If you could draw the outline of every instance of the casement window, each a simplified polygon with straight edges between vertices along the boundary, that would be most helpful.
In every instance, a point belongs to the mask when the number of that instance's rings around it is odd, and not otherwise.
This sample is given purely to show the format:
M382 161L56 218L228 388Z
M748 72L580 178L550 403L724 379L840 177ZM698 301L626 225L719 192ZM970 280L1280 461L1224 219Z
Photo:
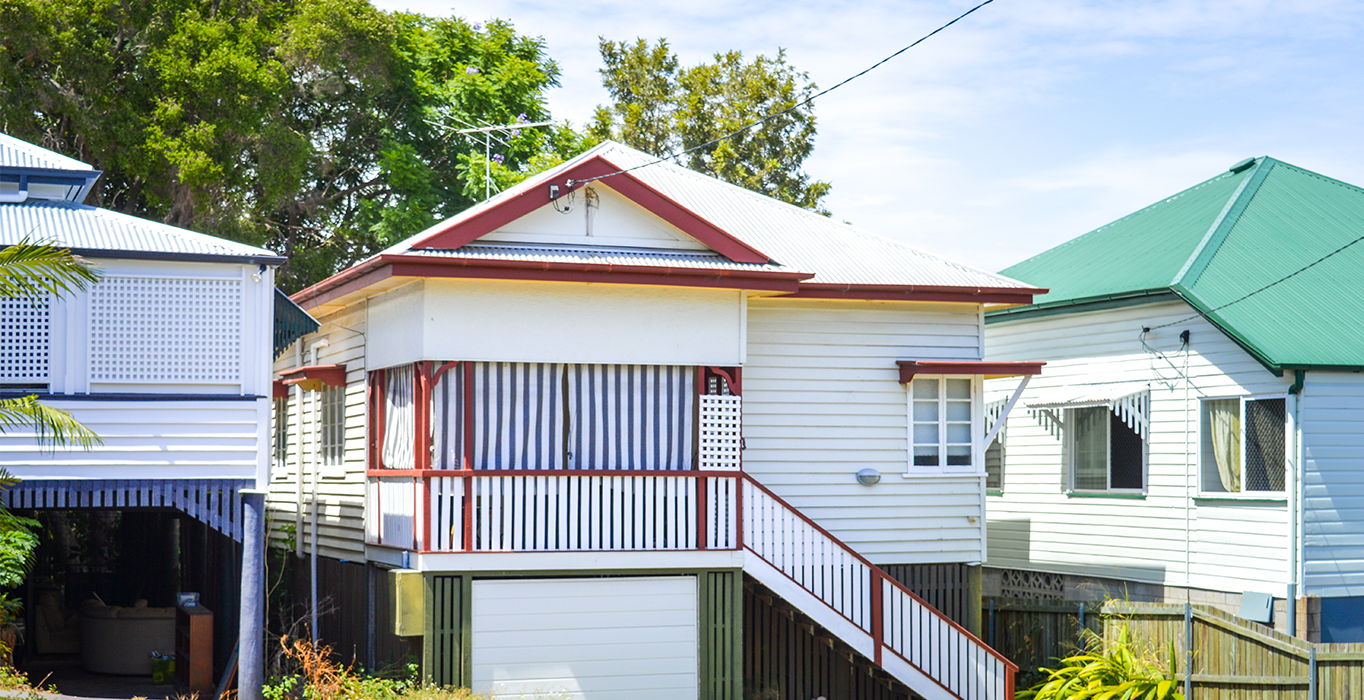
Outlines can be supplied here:
M1200 403L1202 491L1206 493L1244 493L1257 492L1280 493L1284 491L1287 459L1286 418L1286 399L1281 397L1265 398L1239 398L1205 399Z
M1145 487L1146 446L1143 437L1124 418L1107 406L1089 406L1065 409L1065 417L1067 460L1070 468L1071 490L1082 492L1121 491L1138 492Z
M328 466L340 466L344 460L344 412L344 387L326 386L319 390L319 408L320 456L322 464Z
M273 438L272 443L273 465L277 474L283 474L287 462L289 427L288 398L275 398L273 402Z
M48 300L0 299L0 392L7 389L14 390L42 391L48 388L50 371L49 362L51 343L51 306Z
M913 379L909 387L909 399L911 455L907 474L912 474L939 471L970 471L974 464L973 441L975 434L973 427L974 403L976 393L973 378L942 376L918 376Z

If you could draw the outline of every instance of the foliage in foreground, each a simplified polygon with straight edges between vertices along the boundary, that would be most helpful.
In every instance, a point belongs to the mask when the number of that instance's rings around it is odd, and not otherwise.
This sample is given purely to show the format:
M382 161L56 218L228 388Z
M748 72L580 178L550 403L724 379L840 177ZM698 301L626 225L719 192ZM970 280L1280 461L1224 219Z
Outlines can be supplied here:
M486 700L488 696L473 693L468 689L425 685L413 678L395 679L370 676L337 662L329 646L312 644L308 639L291 639L286 636L280 640L283 655L292 667L293 675L274 679L263 688L264 700Z
M1048 675L1047 679L1027 691L1018 694L1019 700L1185 700L1172 671L1177 668L1172 645L1168 668L1134 650L1127 624L1122 624L1114 642L1107 643L1098 635L1088 633L1084 650L1062 660L1063 666L1056 669L1041 669Z

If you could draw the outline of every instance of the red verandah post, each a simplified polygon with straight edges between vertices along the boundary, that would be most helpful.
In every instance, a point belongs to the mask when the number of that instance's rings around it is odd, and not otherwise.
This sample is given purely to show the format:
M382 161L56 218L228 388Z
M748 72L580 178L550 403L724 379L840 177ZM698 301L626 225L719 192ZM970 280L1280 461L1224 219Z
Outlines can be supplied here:
M416 363L414 374L414 412L415 444L414 467L419 470L431 470L431 363L424 361ZM431 482L429 476L422 476L420 493L424 503L416 504L421 508L422 518L421 527L423 551L431 551Z
M461 417L463 434L462 447L462 469L471 474L474 468L473 461L474 424L473 420L474 398L474 370L472 362L464 361L460 369L463 373L463 409ZM463 504L464 551L471 553L474 549L474 538L473 517L474 511L473 476L464 477Z

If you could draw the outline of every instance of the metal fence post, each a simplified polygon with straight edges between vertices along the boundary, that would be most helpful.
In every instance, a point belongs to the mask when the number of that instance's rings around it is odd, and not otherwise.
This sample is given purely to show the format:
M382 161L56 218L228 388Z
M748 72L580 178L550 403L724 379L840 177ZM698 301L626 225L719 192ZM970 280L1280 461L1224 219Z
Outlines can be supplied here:
M1184 694L1185 698L1192 698L1193 652L1193 616L1191 603L1185 603L1185 632L1184 636L1185 666Z
M992 598L989 602L989 633L990 645L992 648L997 647L997 643L995 629L996 614L995 605L995 600Z
M1082 601L1079 605L1079 610L1078 615L1080 631L1080 639L1084 640L1084 632L1087 628L1085 618L1085 605Z

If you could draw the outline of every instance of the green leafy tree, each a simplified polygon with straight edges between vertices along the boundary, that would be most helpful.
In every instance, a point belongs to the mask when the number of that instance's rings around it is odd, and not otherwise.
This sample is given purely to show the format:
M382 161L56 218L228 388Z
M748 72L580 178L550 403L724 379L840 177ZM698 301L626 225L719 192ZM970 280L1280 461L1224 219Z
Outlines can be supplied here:
M0 250L0 298L27 300L43 304L49 298L85 288L99 278L97 272L66 251L50 246L23 241ZM75 445L88 448L98 443L100 439L66 412L40 403L35 396L0 398L0 432L19 427L32 427L42 445ZM35 521L17 516L0 507L0 588L9 588L21 583L31 564L38 540L34 530L38 525ZM0 469L0 488L7 488L17 482Z
M479 22L376 10L367 0L289 0L263 3L251 0L0 0L0 129L87 162L104 171L91 202L123 212L271 248L290 258L279 276L282 288L299 289L483 198L482 138L453 134L452 127L548 120L543 92L558 83L558 67L546 56L541 39L521 36L505 21ZM528 129L498 145L507 172L520 173L546 148L544 132Z
M679 159L687 167L780 200L826 214L819 201L830 191L830 183L813 180L801 167L812 151L816 128L812 104L801 104L817 90L807 75L788 64L783 49L773 59L761 55L747 62L739 51L715 54L714 61L683 69L664 38L653 46L641 38L633 43L611 41L601 38L599 44L604 66L601 72L604 84L614 103L597 107L589 132L596 139L612 138L659 157L689 151ZM766 118L763 124L740 132L742 127Z

